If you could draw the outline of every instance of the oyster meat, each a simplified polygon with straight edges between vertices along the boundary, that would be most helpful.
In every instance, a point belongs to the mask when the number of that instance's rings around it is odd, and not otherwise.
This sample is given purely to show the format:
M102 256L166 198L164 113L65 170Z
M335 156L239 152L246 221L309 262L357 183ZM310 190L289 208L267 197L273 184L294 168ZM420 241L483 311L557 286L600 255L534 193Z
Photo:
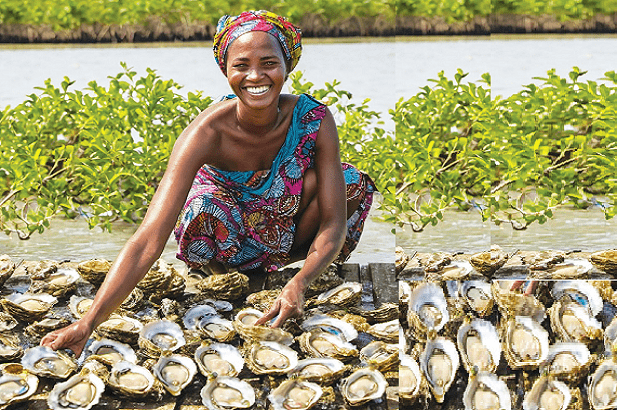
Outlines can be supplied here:
M152 368L153 372L155 376L163 385L168 392L174 396L178 396L185 387L190 383L197 372L197 367L191 358L182 355L174 354L172 355L163 355Z
M522 368L527 369L537 368L546 358L548 354L549 340L548 332L537 322L529 317L518 316L508 321L505 328L504 347L504 352L509 364L511 368L516 369Z
M71 357L59 351L55 351L45 346L36 346L26 350L21 361L23 367L31 373L39 376L60 379L65 379L77 369L77 364Z
M303 410L310 409L319 399L323 392L319 385L305 380L297 380L289 379L284 381L275 389L270 392L268 398L272 404L273 410L287 410L292 409Z
M297 365L290 373L291 378L297 378L322 384L329 384L340 378L346 369L344 363L337 359L331 358L307 358L299 361Z
M257 326L254 323L265 314L253 308L247 308L238 312L235 317L233 323L233 327L238 334L247 342L260 341L272 341L281 343L287 345L291 345L293 342L293 337L290 333L278 328L273 328L261 325Z
M209 410L228 410L249 408L252 407L256 399L255 392L251 385L246 382L234 377L220 376L209 380L207 384L201 389L201 396L203 405Z
M204 343L195 351L194 358L201 373L206 377L213 376L225 376L234 377L238 375L244 366L244 359L238 349L232 345L221 343Z
M492 409L507 410L511 410L512 407L510 393L505 382L499 379L495 374L487 372L480 372L470 377L463 398L463 402L466 410L488 410Z
M47 400L49 407L53 410L78 409L83 410L89 410L98 403L105 388L104 382L95 374L85 368L80 373L73 376L64 382L56 384L50 393Z
M358 356L358 349L352 344L343 340L341 337L319 328L317 328L301 334L298 339L301 350L311 357L332 357L344 361L349 360L354 357Z
M541 368L541 372L545 372L552 376L572 381L576 380L582 376L587 375L587 371L592 359L590 351L585 344L576 342L561 342L553 344L549 348L547 357Z
M420 366L432 393L438 403L443 403L445 395L453 382L459 365L459 356L455 344L451 341L443 337L439 337L427 341L425 348L420 357Z
M459 329L457 339L458 348L465 368L469 374L475 367L478 371L495 372L498 366L501 355L501 345L498 333L493 324L488 321L481 319L466 320Z
M417 340L425 340L428 332L432 331L439 332L449 320L449 316L448 305L441 287L432 283L422 283L413 290L409 298L409 305L407 317L409 326L413 334Z
M12 364L3 368L0 378L0 406L4 407L10 404L24 401L34 394L37 390L39 381L37 376L29 373L19 364Z
M400 355L399 378L399 394L401 399L406 400L414 400L420 393L423 381L423 377L419 366L413 358L407 354L401 353Z
M525 394L523 405L523 410L566 410L570 402L572 396L569 387L564 383L560 381L552 379L546 376L541 376L533 385L530 391Z
M137 357L133 349L128 345L114 340L103 338L95 341L88 347L92 355L88 358L93 358L107 365L112 366L120 361L127 361L133 363L137 363Z
M154 385L155 379L152 373L146 368L124 360L120 360L112 366L107 382L113 389L128 397L141 397L145 396L150 392Z
M298 360L297 353L292 349L285 345L275 342L261 341L253 344L246 358L246 363L252 372L258 375L266 374L275 375L282 375L287 373L297 366Z
M467 305L475 312L482 317L489 315L492 311L494 300L492 296L492 292L490 283L483 281L463 281L465 282L460 282L459 289L460 296Z
M166 320L159 320L150 323L144 326L139 335L138 344L148 356L155 358L161 354L173 352L186 344L183 331L176 323Z
M45 316L53 305L57 302L57 298L51 295L42 293L38 294L25 294L13 293L0 301L1 305L7 313L11 314L18 321L30 323L39 320Z
M340 389L341 393L347 402L353 406L357 406L368 403L373 400L381 398L385 392L388 384L382 373L376 370L368 368L362 368L355 371L342 382Z

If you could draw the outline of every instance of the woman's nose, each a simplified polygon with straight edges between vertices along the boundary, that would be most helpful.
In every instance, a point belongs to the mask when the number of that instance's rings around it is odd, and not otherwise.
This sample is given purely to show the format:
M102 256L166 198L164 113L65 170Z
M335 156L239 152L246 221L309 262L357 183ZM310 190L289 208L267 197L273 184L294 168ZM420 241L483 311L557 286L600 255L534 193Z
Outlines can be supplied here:
M250 69L247 75L247 78L251 79L258 78L261 76L261 70L257 67L253 67L255 68Z

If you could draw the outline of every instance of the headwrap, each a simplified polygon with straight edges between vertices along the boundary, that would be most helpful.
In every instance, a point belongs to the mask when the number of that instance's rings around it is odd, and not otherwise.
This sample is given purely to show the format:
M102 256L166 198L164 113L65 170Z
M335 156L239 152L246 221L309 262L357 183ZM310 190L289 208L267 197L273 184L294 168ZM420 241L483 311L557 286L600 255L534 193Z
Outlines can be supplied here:
M281 46L286 59L289 63L289 73L293 70L297 64L301 55L301 30L285 19L285 18L268 11L262 10L258 11L246 11L237 16L232 16L226 15L220 18L217 26L217 30L214 39L213 49L216 61L223 73L226 75L226 60L228 49L232 42L241 35L253 31L263 31L269 33L277 39Z

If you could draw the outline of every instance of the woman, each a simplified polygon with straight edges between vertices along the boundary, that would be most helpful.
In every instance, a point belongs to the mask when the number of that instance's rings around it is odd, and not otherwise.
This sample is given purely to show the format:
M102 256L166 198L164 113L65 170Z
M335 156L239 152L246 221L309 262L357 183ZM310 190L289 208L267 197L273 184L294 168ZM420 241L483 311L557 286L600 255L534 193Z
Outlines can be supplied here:
M374 186L369 177L348 165L340 162L337 131L332 115L326 107L307 95L299 96L280 94L289 73L295 68L301 53L300 31L285 19L269 12L244 12L236 17L225 16L219 22L214 42L215 57L236 96L207 108L185 129L176 142L164 175L140 227L123 248L97 293L91 308L82 319L43 338L41 343L54 349L69 348L79 356L92 331L119 306L160 255L174 226L179 248L178 257L194 268L205 268L217 273L233 269L244 271L260 269L270 272L296 260L305 259L303 267L286 285L259 325L276 317L271 326L280 326L287 318L302 314L305 291L309 284L335 260L344 261L357 243L372 200Z

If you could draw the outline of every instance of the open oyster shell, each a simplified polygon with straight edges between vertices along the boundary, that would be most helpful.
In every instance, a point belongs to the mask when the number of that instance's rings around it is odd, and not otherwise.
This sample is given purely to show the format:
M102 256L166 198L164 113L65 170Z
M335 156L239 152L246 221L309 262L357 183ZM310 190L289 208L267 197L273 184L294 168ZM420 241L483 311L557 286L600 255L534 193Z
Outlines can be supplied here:
M496 328L488 321L481 319L468 320L459 328L457 339L457 343L463 364L468 373L475 369L486 372L495 372L499 364L501 353L501 343Z
M30 340L38 343L40 339L50 332L67 326L71 323L68 319L62 318L46 318L31 324L24 329L25 333L29 336Z
M319 399L323 392L319 385L305 380L297 380L289 379L284 381L275 389L270 392L268 398L272 405L272 410L287 410L291 409L304 410L310 409Z
M71 357L59 351L55 351L45 346L36 346L26 350L21 361L23 367L31 373L39 376L60 379L65 379L77 369L77 364Z
M290 346L293 342L293 337L290 333L278 328L271 328L268 326L255 326L254 323L265 314L264 313L252 308L245 308L237 313L233 321L233 327L238 334L247 342L260 341L272 341L281 343Z
M112 389L127 397L138 398L148 395L151 391L155 383L155 379L152 373L146 368L124 360L120 360L112 366L107 382Z
M382 397L388 384L382 373L376 370L368 368L362 368L355 371L345 379L343 381L340 387L341 394L348 403L353 406L358 406Z
M3 362L14 360L21 357L24 352L23 348L19 344L19 340L17 336L12 334L0 334L0 361Z
M314 329L304 333L298 337L298 342L301 350L311 357L331 357L339 360L346 361L358 356L358 350L354 345L342 339L341 337L319 328Z
M203 318L208 317L218 316L217 310L212 306L203 304L199 304L192 307L186 311L183 317L183 324L187 330L198 330L198 324Z
M427 341L425 348L420 357L420 366L432 393L438 403L443 403L444 397L454 380L459 364L459 356L455 344L448 339L442 337L438 337Z
M516 369L533 369L538 367L546 358L548 354L549 340L548 332L537 322L529 317L518 316L507 321L504 330L504 334L502 338L504 346L504 354L511 368Z
M91 307L94 300L90 298L83 297L75 295L72 295L69 300L69 309L75 318L79 319L83 317Z
M370 326L365 332L369 334L380 340L384 341L388 343L398 343L399 330L400 326L398 319L387 322L384 322L375 324Z
M133 363L137 363L137 357L133 349L129 345L113 340L105 338L102 338L91 343L89 347L91 354L89 357L97 360L104 364L111 366L121 361L127 361Z
M494 300L492 296L492 291L490 283L483 281L465 281L459 283L459 292L460 296L470 309L474 311L478 316L483 317L491 314L494 304Z
M241 372L244 366L244 359L238 349L232 345L221 343L203 343L200 347L195 350L194 358L200 371L205 377L214 376L224 376L235 377Z
M125 316L112 314L109 319L99 325L95 330L95 334L100 338L107 338L120 341L124 343L131 344L137 343L140 333L144 326L138 320Z
M285 345L276 342L260 341L252 345L248 354L245 359L247 365L253 373L260 375L264 374L277 375L282 375L287 373L293 369L298 363L297 353L292 349Z
M557 334L562 341L570 342L574 341L585 342L603 338L602 324L589 314L589 309L575 302L569 301L563 301L560 299L553 304L549 310L550 321L552 330Z
M330 384L341 377L347 368L347 366L340 360L332 358L307 358L299 361L295 368L289 374L290 378L296 378L319 383L322 385Z
M26 400L36 392L38 387L38 377L29 373L19 364L11 364L3 368L0 378L0 407L4 408L4 406Z
M511 410L512 407L510 393L505 382L499 379L495 374L487 372L480 372L470 376L467 386L463 396L463 402L466 410L488 409Z
M4 284L11 276L14 273L16 266L15 262L13 262L9 255L0 255L0 289Z
M388 344L382 341L372 341L359 351L360 360L366 363L370 366L382 372L387 372L399 364L399 350L397 345Z
M617 363L610 359L602 362L593 374L588 389L588 394L589 402L593 410L603 410L614 409L617 405Z
M570 300L588 309L591 316L596 316L603 310L604 303L598 289L594 285L587 281L578 281L555 281L551 290L551 294L555 300L560 300L567 297Z
M201 333L210 338L222 342L230 342L236 335L236 330L232 321L216 316L206 316L197 324L197 328Z
M318 328L329 332L341 337L345 341L350 342L354 340L358 337L358 332L353 325L346 321L321 314L314 314L301 323L301 328L305 331L309 331Z
M399 378L399 395L402 400L412 401L419 397L423 389L427 386L417 361L407 354L401 353L400 355Z
M209 410L224 410L243 409L252 407L256 399L255 392L251 385L246 382L234 377L220 376L209 380L207 384L201 389L201 396L203 405Z
M361 300L362 292L362 284L355 282L345 282L340 285L318 295L314 302L318 305L329 304L345 307L357 306Z
M13 293L0 301L1 305L7 313L11 314L18 321L30 323L41 319L48 313L50 309L58 300L54 296L42 293L38 294L25 294Z
M29 293L46 293L59 298L76 289L77 282L80 277L78 271L72 268L61 267L54 272L37 279L31 278L31 284L28 290Z
M150 357L155 358L164 353L173 352L186 344L183 331L176 323L166 320L159 320L150 323L144 326L139 335L138 343L143 352Z
M448 309L448 305L441 287L432 283L422 283L413 290L409 298L409 306L407 316L409 326L414 337L418 340L425 340L429 331L439 332L449 320L450 317Z
M506 318L520 316L526 316L531 317L538 322L542 322L546 316L546 307L537 299L531 295L526 295L517 290L511 289L516 281L504 280L498 280L491 283L493 297L499 308L500 313Z
M190 383L197 372L197 367L191 358L182 355L174 354L172 355L163 355L153 367L152 371L155 376L163 385L168 392L174 396L178 396L185 387Z
M56 384L50 393L47 400L49 407L53 410L77 409L84 410L89 410L98 403L105 388L104 382L95 374L91 372L88 368L84 368L80 373L73 376L64 382Z
M557 378L573 382L588 374L588 370L592 360L591 353L585 344L576 342L560 342L550 346L546 360L542 364L540 369L541 373L546 373Z
M566 410L570 402L572 396L569 387L564 383L558 380L554 380L547 376L541 376L533 385L530 391L525 394L523 405L523 410Z

